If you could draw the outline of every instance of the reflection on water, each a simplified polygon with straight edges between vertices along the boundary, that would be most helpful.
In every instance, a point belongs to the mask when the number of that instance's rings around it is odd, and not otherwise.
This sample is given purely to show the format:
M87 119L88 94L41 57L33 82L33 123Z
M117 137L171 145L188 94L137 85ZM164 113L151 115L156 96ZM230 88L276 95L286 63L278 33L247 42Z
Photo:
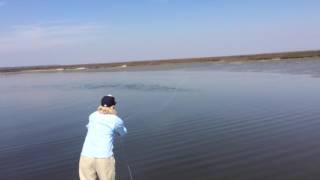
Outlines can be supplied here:
M223 64L206 64L178 65L166 67L133 68L126 71L99 72L51 73L0 75L0 162L0 179L78 179L78 160L86 130L87 116L96 109L101 96L110 93L118 97L118 110L129 130L129 134L122 141L116 140L115 153L117 161L117 178L123 180L129 179L127 164L131 167L134 179L145 180L169 179L180 180L190 179L227 180L231 179L248 180L253 179L278 180L318 179L320 175L318 168L320 164L320 145L317 141L320 137L320 98L319 94L320 90L320 59L304 60L272 61Z

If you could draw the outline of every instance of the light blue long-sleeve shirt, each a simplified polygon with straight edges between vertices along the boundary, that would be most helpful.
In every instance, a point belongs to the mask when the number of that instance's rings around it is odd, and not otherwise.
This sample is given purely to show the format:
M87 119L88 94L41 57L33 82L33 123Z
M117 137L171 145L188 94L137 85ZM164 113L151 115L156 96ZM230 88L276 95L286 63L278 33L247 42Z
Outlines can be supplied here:
M116 115L108 114L102 114L96 111L92 113L89 117L89 122L87 125L88 130L82 150L81 155L90 157L103 158L109 157L113 155L113 143L114 135L118 134L121 136L126 134L127 130L124 125L123 121Z

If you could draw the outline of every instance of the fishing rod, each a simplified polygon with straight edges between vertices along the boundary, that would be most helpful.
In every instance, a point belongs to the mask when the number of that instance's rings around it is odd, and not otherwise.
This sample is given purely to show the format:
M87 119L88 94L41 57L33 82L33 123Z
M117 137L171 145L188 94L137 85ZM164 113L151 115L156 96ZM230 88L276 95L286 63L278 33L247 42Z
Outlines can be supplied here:
M122 159L124 159L124 161L126 164L130 178L130 180L133 180L132 172L129 164L127 160L125 152L123 147L124 147L122 140L123 141L122 139L121 141L121 137L119 141L120 141L120 150L122 155Z

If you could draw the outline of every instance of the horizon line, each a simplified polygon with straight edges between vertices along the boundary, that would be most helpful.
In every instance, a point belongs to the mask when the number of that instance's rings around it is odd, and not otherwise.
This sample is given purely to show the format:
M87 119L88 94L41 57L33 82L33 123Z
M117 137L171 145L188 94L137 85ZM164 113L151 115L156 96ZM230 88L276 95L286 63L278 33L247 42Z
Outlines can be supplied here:
M314 57L320 57L320 48L315 50L308 50L286 51L282 51L262 53L242 54L229 55L219 56L200 56L196 57L174 58L157 59L145 60L132 60L113 62L99 63L65 64L54 64L40 65L14 66L0 67L0 72L4 70L13 69L11 70L20 69L26 69L31 68L44 69L57 68L70 67L68 68L83 66L105 65L109 65L112 67L122 65L131 65L133 66L138 64L143 66L143 63L149 63L149 65L153 65L159 63L186 63L197 62L197 59L199 62L206 61L231 60L258 60L274 58L277 56L282 59L287 58L291 58ZM284 57L288 55L290 57ZM297 56L298 57L294 57L294 55Z

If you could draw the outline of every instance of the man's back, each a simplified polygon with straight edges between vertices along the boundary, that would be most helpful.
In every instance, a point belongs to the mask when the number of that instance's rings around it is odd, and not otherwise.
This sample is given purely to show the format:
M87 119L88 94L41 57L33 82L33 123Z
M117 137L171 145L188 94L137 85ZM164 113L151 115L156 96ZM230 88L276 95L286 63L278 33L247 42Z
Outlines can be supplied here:
M109 157L113 155L113 138L116 133L120 135L124 135L126 133L126 129L123 124L123 122L117 115L109 114L103 114L96 111L89 116L89 122L87 125L88 130L86 138L83 147L81 155L91 157L99 157L97 158Z

